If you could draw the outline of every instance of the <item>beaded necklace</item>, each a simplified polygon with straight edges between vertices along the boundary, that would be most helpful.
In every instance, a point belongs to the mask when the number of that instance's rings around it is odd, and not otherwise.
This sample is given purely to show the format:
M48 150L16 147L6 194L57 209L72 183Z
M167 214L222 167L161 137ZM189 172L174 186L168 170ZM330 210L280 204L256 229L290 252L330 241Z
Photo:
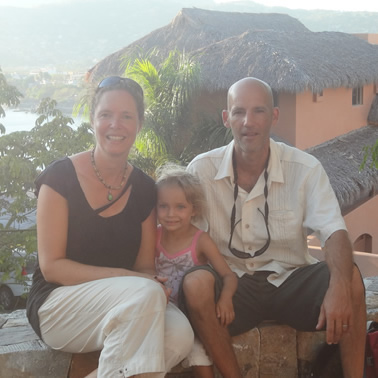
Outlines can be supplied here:
M91 163L98 179L108 190L107 199L109 202L113 200L112 190L118 190L122 188L126 181L127 170L128 168L128 163L126 162L123 175L122 180L119 186L114 187L106 183L105 181L101 175L96 165L94 157L95 147L91 152Z

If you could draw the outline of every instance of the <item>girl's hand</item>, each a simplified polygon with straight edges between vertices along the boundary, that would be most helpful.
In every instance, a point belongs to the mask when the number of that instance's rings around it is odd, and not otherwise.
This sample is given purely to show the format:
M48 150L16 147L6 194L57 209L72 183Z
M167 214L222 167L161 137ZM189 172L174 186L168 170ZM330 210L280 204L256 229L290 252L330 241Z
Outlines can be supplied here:
M167 303L169 302L169 298L171 294L172 290L172 289L165 286L165 282L169 279L167 278L162 276L154 275L150 273L146 273L136 272L135 274L136 276L145 278L153 280L158 283L159 283L163 290L167 298Z
M217 304L216 305L216 315L219 320L221 325L225 327L229 325L234 320L235 316L233 304L231 299L228 300L220 298Z
M165 285L165 282L167 282L168 278L163 276L156 275L152 278L163 285Z
M167 297L167 303L169 302L169 298L171 294L172 290L172 289L165 286L165 282L169 279L166 277L156 275L152 278L160 284L164 291Z

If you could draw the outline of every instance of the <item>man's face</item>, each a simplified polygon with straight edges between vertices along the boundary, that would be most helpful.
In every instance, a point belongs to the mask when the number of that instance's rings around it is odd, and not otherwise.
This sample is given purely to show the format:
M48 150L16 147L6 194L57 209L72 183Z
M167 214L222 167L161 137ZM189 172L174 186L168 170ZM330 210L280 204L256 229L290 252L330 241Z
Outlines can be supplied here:
M235 143L236 151L246 154L263 150L269 146L270 128L278 121L278 108L273 108L272 99L268 90L260 82L252 81L243 81L236 84L230 91L228 101L228 110L223 112L223 119L225 126L231 128Z

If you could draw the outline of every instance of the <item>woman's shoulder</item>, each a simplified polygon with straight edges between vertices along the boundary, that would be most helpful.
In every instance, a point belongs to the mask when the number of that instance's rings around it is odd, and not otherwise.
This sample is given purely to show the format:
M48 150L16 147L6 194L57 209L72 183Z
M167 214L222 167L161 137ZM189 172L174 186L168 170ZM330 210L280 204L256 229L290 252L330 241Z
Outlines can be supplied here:
M136 194L139 195L144 196L147 194L152 194L156 192L156 188L155 181L149 176L140 169L137 167L133 166L133 170L130 177L131 183L132 184L134 189L136 189Z
M150 186L155 186L155 182L150 176L145 173L139 168L133 165L133 167L132 178L134 182L147 185Z
M37 190L37 195L40 188L44 183L48 185L55 189L60 186L64 185L69 179L74 171L74 168L71 159L68 157L63 157L53 161L39 174L35 181L35 183Z
M40 173L36 180L37 182L43 179L48 176L53 175L58 175L62 173L62 171L72 170L73 169L73 165L71 159L66 156L55 160L48 164L46 168Z
M41 172L41 174L45 173L45 172L49 173L58 170L65 170L73 168L72 162L70 158L68 156L64 156L64 157L54 160L46 167L44 171Z

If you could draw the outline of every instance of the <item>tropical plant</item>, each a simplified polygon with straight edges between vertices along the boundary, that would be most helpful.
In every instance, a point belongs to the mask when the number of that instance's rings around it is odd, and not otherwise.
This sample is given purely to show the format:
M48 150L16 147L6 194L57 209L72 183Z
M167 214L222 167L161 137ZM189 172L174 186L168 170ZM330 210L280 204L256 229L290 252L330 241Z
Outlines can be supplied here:
M369 158L371 159L371 162L369 166L372 168L375 167L375 169L378 169L378 140L377 138L374 145L369 145L364 147L364 154L363 161L361 164L360 169L363 170L367 163Z
M25 251L23 258L28 258L29 254L36 251L36 236L35 217L36 199L34 193L34 180L43 169L51 162L60 157L73 154L89 148L93 145L93 138L89 124L84 123L76 129L72 128L73 123L72 119L63 115L56 107L56 101L49 99L43 99L37 110L39 116L33 129L29 131L14 132L0 136L0 265L17 272L20 278L22 262L15 258L18 251Z
M218 113L219 116L215 118L205 114L201 115L198 122L195 126L195 132L190 142L182 153L182 163L187 165L196 155L227 144L233 139L231 129L224 126L221 114L221 109Z
M200 81L200 70L199 65L194 58L175 50L169 53L169 56L158 65L152 64L152 59L158 52L154 50L144 56L133 59L123 58L124 76L132 78L142 85L145 95L146 105L146 114L144 126L136 141L136 155L140 159L145 158L152 162L152 167L147 171L151 172L165 160L181 161L183 152L191 139L193 130L188 123L192 96L199 87Z

